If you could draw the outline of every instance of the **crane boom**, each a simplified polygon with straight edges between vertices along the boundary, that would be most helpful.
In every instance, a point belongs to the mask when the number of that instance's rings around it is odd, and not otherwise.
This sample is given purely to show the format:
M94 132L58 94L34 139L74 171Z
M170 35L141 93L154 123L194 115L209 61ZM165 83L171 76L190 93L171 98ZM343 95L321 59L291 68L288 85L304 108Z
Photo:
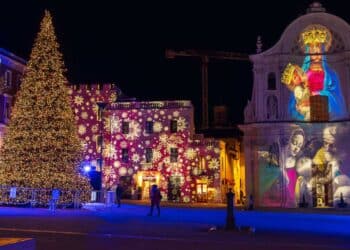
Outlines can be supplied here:
M200 58L201 62L202 88L202 121L201 126L203 130L209 127L209 121L208 100L208 65L209 59L228 60L232 60L249 61L248 55L240 53L232 52L217 51L199 50L190 49L188 50L178 50L166 49L165 53L166 59L173 59L176 57L196 57Z

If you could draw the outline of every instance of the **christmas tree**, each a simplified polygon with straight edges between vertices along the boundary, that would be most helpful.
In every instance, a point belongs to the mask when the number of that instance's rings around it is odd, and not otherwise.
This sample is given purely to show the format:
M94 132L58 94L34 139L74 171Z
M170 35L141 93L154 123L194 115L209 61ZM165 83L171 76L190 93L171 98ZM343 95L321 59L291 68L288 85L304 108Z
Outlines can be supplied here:
M46 11L41 23L39 32L36 39L18 92L4 140L4 144L0 153L0 185L22 187L16 196L17 201L28 200L28 193L23 188L37 189L33 195L32 190L29 195L34 196L29 199L34 199L42 205L47 204L52 189L59 189L61 193L59 202L66 203L73 199L73 195L77 191L87 196L90 186L88 180L79 174L79 165L82 155L82 144L78 137L74 116L70 104L64 63L55 34L50 12Z

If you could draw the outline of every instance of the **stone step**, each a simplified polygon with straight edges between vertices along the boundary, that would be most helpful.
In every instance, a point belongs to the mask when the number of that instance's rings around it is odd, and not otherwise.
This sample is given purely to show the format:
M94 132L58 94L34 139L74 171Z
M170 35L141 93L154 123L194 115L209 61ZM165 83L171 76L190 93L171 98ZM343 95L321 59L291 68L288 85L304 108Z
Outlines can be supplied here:
M35 240L31 238L0 238L0 250L35 250Z

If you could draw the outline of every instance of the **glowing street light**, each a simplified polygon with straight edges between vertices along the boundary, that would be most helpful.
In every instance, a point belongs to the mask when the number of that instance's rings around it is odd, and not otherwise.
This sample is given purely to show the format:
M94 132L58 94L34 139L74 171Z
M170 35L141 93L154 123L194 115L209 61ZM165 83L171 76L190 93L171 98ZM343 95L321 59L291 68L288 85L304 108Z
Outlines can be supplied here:
M89 172L91 171L91 166L87 164L83 166L84 172L88 173Z

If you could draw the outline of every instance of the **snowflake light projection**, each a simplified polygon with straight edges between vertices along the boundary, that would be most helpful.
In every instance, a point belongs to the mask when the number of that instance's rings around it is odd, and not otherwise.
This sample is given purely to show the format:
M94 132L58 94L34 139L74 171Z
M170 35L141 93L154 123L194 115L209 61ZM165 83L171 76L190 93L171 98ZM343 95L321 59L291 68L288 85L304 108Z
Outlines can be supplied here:
M101 156L99 142L102 131L103 141L103 187L110 187L124 178L129 178L128 188L136 189L143 186L148 179L158 183L164 198L176 197L177 201L187 202L196 201L196 180L204 177L200 175L195 175L193 169L198 167L199 162L205 162L201 167L201 174L205 174L209 181L207 185L220 190L220 180L214 177L219 175L219 152L218 147L214 147L212 143L205 143L204 138L199 145L193 145L192 134L194 130L192 121L193 113L192 105L187 101L123 102L109 103L111 96L114 92L110 86L105 86L101 89L92 84L91 89L81 85L79 89L72 89L71 93L80 135L85 141L85 159L96 162ZM102 120L98 120L99 112L97 102L104 102L108 104L103 114ZM153 133L146 133L146 122L153 122ZM173 133L170 130L172 120L177 120L177 132ZM129 126L126 134L122 127L124 121ZM146 158L146 150L149 154Z
M71 86L71 88L68 92L71 97L71 101L76 118L78 129L79 136L85 141L85 146L84 159L93 161L101 157L97 151L98 147L98 141L97 139L100 134L100 122L97 117L98 107L96 103L97 101L102 102L108 102L109 96L113 93L113 89L110 84L105 84L101 90L100 86L94 84L89 86L85 85L79 85L79 87Z
M192 148L188 148L185 153L185 157L189 160L194 160L196 158L197 154L197 152Z

